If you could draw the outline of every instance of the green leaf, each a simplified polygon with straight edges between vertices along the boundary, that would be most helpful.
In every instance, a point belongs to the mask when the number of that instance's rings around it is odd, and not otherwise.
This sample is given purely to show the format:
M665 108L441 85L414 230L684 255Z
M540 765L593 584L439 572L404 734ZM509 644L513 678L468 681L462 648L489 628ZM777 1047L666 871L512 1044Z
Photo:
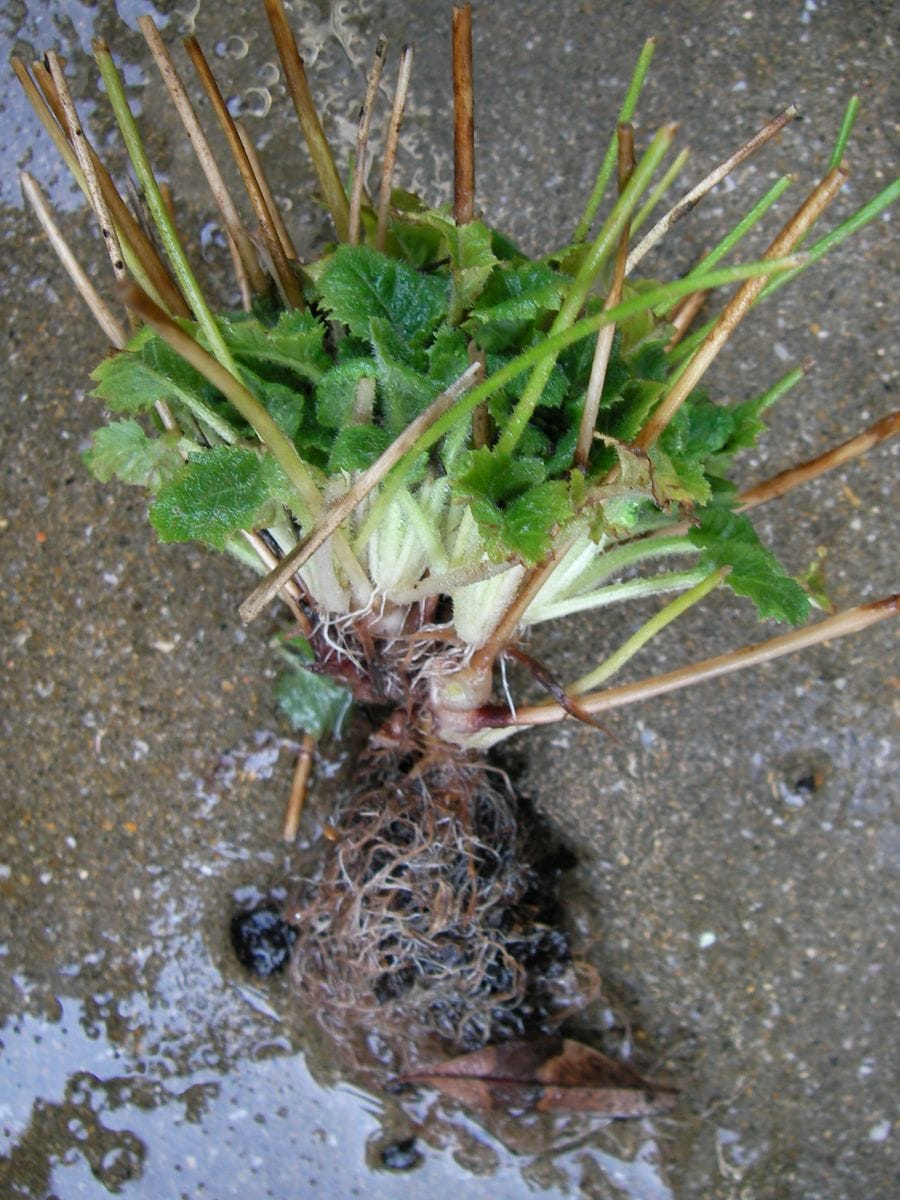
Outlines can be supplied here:
M327 734L338 733L352 703L352 695L348 689L328 678L301 667L282 672L276 681L275 689L276 699L279 708L295 730L310 734L318 740Z
M540 263L528 263L524 265L494 271L479 298L479 302L471 311L479 323L531 320L546 312L556 311L560 306L571 280Z
M176 477L161 490L150 510L150 520L163 542L197 540L222 551L229 536L240 529L252 529L280 482L274 461L250 450L219 446L190 456Z
M435 274L424 274L369 247L341 245L333 254L319 280L319 291L322 303L334 319L341 321L357 336L370 339L373 319L385 320L404 343L414 346L424 346L432 332L445 316L447 305L447 280Z
M244 383L263 405L284 433L292 440L300 429L304 411L305 401L303 394L296 388L280 382L267 379L257 374L248 367L243 366Z
M503 537L509 549L520 556L530 565L534 565L549 552L554 531L573 514L568 485L558 480L545 482L531 488L512 502L506 509L503 527Z
M733 568L724 581L735 593L746 597L754 603L761 617L801 624L809 618L809 599L801 586L789 576L777 559L762 545L750 520L744 514L737 514L716 506L711 506L698 512L699 524L690 531L690 541L702 551L700 565L711 570L724 566Z
M502 505L545 479L545 465L537 458L500 456L488 447L483 447L468 453L465 467L453 482L454 492L461 498L482 498L496 505Z
M331 429L340 429L351 421L356 403L358 383L362 378L377 379L376 363L370 358L352 358L333 367L323 375L316 387L316 415L321 424Z
M397 337L388 322L380 318L373 318L371 322L371 338L384 422L393 435L397 436L434 398L437 392L426 376L409 364L411 356Z
M451 273L451 292L449 306L449 324L454 325L458 324L480 295L494 267L499 262L492 249L493 240L491 230L481 222L475 221L458 226L453 218L436 210L431 210L423 215L422 220L440 230L449 254Z
M129 344L126 349L101 362L91 375L97 386L92 394L104 401L109 410L134 413L151 409L158 400L174 399L189 403L195 398L202 397L207 387L205 379L178 355L160 338L146 327Z
M370 425L347 426L337 434L328 463L328 472L332 473L365 469L391 444L392 439L387 430Z
M218 323L228 346L241 364L249 364L259 369L263 364L291 371L315 384L331 364L331 360L323 345L325 326L307 311L287 310L281 313L274 327L268 328L260 321L249 317L242 319L219 318Z
M142 486L154 493L174 476L182 465L182 460L177 448L179 438L178 434L166 433L154 438L149 437L133 418L114 422L94 432L90 448L82 454L83 460L95 478L104 483L115 477L128 484Z

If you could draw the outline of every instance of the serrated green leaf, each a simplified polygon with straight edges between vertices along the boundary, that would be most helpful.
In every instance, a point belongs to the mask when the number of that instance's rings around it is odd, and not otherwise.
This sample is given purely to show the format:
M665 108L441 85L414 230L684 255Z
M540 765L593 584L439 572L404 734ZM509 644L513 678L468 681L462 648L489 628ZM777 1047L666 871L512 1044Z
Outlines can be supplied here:
M690 540L701 552L701 566L710 570L725 566L733 568L724 581L735 593L746 597L754 603L760 616L800 625L809 617L809 599L801 586L789 576L777 559L762 545L749 518L715 506L711 506L698 512L699 524L690 530Z
M83 460L95 478L104 483L115 477L128 484L142 486L154 493L174 476L183 463L177 448L179 438L178 434L166 433L150 439L136 421L128 419L111 423L93 433L90 448L83 453Z
M275 325L269 328L258 320L251 318L239 319L219 318L218 323L227 344L240 364L250 364L258 370L267 365L289 371L315 384L331 364L331 360L323 345L325 326L307 311L288 310L281 313Z
M390 444L392 439L387 430L370 425L345 426L337 435L328 463L328 472L332 473L366 469Z
M274 461L250 450L221 446L192 455L170 483L161 489L150 511L150 520L163 542L197 540L222 551L229 536L242 529L252 529L271 498L272 492L278 485Z
M284 433L291 439L295 437L300 428L304 413L305 399L302 393L296 388L281 382L267 379L244 365L242 371L245 384L263 405Z
M322 304L333 318L344 323L354 335L370 340L372 320L379 319L386 321L397 336L409 346L424 346L447 311L447 280L436 274L424 274L369 247L341 245L333 254L319 280L318 286Z
M152 409L157 401L172 399L188 402L197 397L202 397L207 387L205 379L146 327L121 351L102 361L90 376L97 386L92 394L103 400L110 410L135 413Z
M380 318L372 318L370 333L384 425L396 437L433 400L438 391L423 373L410 365L411 355L399 340L388 322Z
M281 673L276 681L275 690L277 704L280 710L295 730L310 734L317 739L329 734L338 733L352 704L352 696L349 690L327 677L303 668L296 668Z
M472 311L472 316L480 323L532 320L543 313L556 311L560 307L570 281L566 276L559 274L544 264L535 262L494 271Z

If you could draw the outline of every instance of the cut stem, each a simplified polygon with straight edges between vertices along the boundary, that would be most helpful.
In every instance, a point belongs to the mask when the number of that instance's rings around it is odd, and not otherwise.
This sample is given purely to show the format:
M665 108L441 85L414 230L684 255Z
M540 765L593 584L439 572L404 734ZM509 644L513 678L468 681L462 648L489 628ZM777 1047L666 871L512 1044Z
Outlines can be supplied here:
M611 323L599 331L580 424L573 465L582 471L586 470L593 442L595 426L615 333L615 325ZM612 282L604 304L605 311L613 307L621 301L630 233L630 222L626 219L620 237ZM634 131L632 125L624 124L618 128L618 188L621 195L634 169Z
M104 196L115 220L124 257L130 271L146 290L174 315L188 317L190 311L153 244L133 217L96 153L85 138ZM41 90L36 87L22 61L14 57L11 63L28 99L81 190L89 201L87 184L76 157L63 132L64 116L51 76L42 63L34 63L34 71Z
M472 30L471 3L453 7L452 14L452 57L454 120L454 219L457 225L470 223L474 218L475 209L474 120Z
M570 327L577 317L599 272L617 244L628 219L659 163L667 151L675 134L675 125L662 127L656 135L634 171L581 265L551 326L550 337ZM497 444L498 456L512 455L540 399L557 357L548 355L532 373Z
M121 349L126 345L127 338L124 328L98 293L59 229L37 183L29 173L23 171L19 174L23 191L54 250L77 290L106 336L116 349Z
M411 46L403 46L401 53L389 127L385 147L379 193L376 234L376 248L381 250L385 248L393 178L399 141L399 135L408 92L412 66L413 52Z
M795 487L809 482L825 472L841 466L866 453L880 443L900 433L900 409L877 421L866 430L824 453L812 459L784 471L742 493L738 512L746 511L770 500L779 498Z
M586 240L616 164L617 154L617 137L614 132L610 140L589 199L573 235L573 242L581 242ZM621 109L618 115L617 125L630 122L634 114L656 46L656 39L652 37L645 41L636 65Z
M365 96L360 110L356 144L356 151L352 179L348 223L348 240L350 244L357 244L359 240L361 207L366 171L366 162L372 113L385 61L387 42L384 36L378 37L368 78Z
M138 23L209 186L224 226L236 250L240 267L251 290L258 295L266 289L266 277L259 264L255 251L216 161L212 149L200 124L183 83L170 54L152 18L147 15L138 18ZM238 282L243 289L244 284L239 275Z
M196 38L191 37L184 39L184 45L224 133L249 198L282 293L287 303L296 308L303 308L304 304L301 287L284 250L264 193L208 62Z
M829 163L829 169L833 169L841 165L847 144L857 117L860 105L860 97L855 94L850 97Z
M634 444L637 448L645 450L654 443L707 370L762 291L765 282L762 276L746 281L738 290L671 389L643 427ZM781 258L790 251L812 226L846 181L848 173L840 167L827 175L808 197L770 245L764 256L765 260Z
M331 215L339 240L347 240L349 225L349 207L347 198L311 94L303 62L281 0L264 0L265 9L285 75L285 79L327 207Z
M630 275L636 266L665 235L675 223L689 213L704 196L733 170L762 146L772 139L797 113L796 105L790 105L769 122L731 155L720 163L702 180L673 206L651 229L631 252L627 261L626 273Z
M51 51L45 57L64 116L66 130L87 186L89 202L96 216L116 281L123 281L127 274L118 237L110 211L102 192L94 165L68 84L57 54Z
M180 287L205 334L213 352L224 370L237 378L238 371L192 270L170 217L144 148L135 120L128 104L123 84L108 47L100 38L93 42L96 58L114 114L154 223Z
M285 255L289 260L298 261L298 255L294 244L286 225L270 184L263 165L249 132L243 122L235 120L235 127L246 155L263 196L275 230Z
M312 734L305 734L300 748L298 752L292 784L283 824L283 841L292 843L297 837L314 756L316 740Z
M578 703L587 713L596 714L641 701L772 660L832 639L861 631L878 622L900 614L900 595L894 595L846 610L813 625L669 672L581 698ZM478 712L476 728L513 726L524 727L559 722L567 717L565 710L559 704L544 704L519 709L516 720L512 721L506 708Z

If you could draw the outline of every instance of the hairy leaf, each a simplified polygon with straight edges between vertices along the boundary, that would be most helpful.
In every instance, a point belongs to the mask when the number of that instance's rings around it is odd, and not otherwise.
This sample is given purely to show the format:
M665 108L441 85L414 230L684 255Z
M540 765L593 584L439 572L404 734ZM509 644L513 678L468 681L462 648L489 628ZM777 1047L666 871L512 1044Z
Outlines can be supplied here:
M736 593L746 597L754 603L761 617L802 625L809 615L809 599L801 586L789 576L777 559L761 543L749 517L715 506L698 511L699 524L690 531L691 542L702 551L700 565L711 570L724 566L732 567L724 582Z
M178 435L167 433L152 438L147 436L139 424L131 418L113 422L93 433L90 448L83 453L83 460L95 478L104 483L115 477L125 483L146 487L152 494L171 479L182 465L182 459L177 449Z
M199 540L221 551L230 535L241 529L252 529L278 482L273 461L250 450L220 446L191 456L175 478L161 490L150 510L150 520L163 542Z
M320 300L333 318L344 323L354 335L370 340L373 319L385 320L400 339L412 346L423 346L445 315L447 302L447 280L435 274L424 274L369 247L341 245L332 255L319 280Z
M347 426L337 434L328 463L329 473L366 469L390 444L392 439L388 431L371 425Z
M315 384L332 362L323 345L325 329L323 324L307 311L288 310L281 313L275 325L267 328L261 321L251 318L238 319L219 318L219 324L226 342L240 363L254 366L257 370L266 365L289 371Z
M550 549L552 532L573 514L568 486L565 482L558 480L544 482L530 489L511 502L506 509L503 527L503 537L509 549L531 565L539 561Z
M350 358L336 365L323 375L316 388L316 413L320 423L330 429L340 429L351 421L357 399L357 391L360 380L364 378L377 379L376 365L371 358Z
M328 734L338 733L352 703L351 693L328 677L314 673L302 667L296 667L280 674L275 685L276 699L279 708L295 730L310 734L318 740Z
M207 388L205 379L162 341L146 327L131 341L126 349L102 361L90 376L97 385L92 395L104 400L109 410L134 413L151 409L157 401L173 399L188 402L195 397L202 397Z

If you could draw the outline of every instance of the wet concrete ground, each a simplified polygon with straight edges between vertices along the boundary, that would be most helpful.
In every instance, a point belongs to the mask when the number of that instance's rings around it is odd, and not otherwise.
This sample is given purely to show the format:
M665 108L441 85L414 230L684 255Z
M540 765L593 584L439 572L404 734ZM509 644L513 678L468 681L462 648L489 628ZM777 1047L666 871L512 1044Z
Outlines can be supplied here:
M675 1118L597 1130L554 1158L527 1144L514 1156L463 1116L411 1176L371 1169L383 1143L418 1131L343 1080L280 983L261 985L243 976L226 943L233 906L279 885L300 863L277 839L291 767L271 699L273 621L242 632L234 612L248 585L238 569L195 548L156 546L138 496L90 481L78 460L98 413L85 388L103 344L17 197L12 169L25 164L49 186L77 252L103 278L101 249L9 82L3 119L4 315L8 354L2 385L3 818L0 860L0 1194L14 1196L245 1197L467 1195L854 1200L891 1194L898 1170L893 1130L897 843L891 758L896 638L889 626L611 717L618 742L569 726L519 742L527 789L582 856L570 885L572 920L618 1011L628 1014L640 1063L668 1071L685 1089ZM791 99L804 118L710 201L675 238L674 270L696 258L754 196L785 169L798 172L797 196L826 162L847 96L859 89L863 105L841 217L887 182L896 159L895 29L888 4L808 3L648 6L511 2L482 5L476 15L480 203L491 219L536 251L562 238L575 221L640 42L660 35L641 129L674 115L695 152L689 182ZM809 354L817 368L775 415L763 462L747 458L748 483L845 437L891 409L898 361L890 315L898 251L885 218L753 318L710 378L719 395L749 396ZM449 178L447 4L356 4L295 4L327 123L346 151L365 61L376 32L417 46L413 101L399 181L445 197ZM107 0L97 5L5 4L1 29L6 51L63 50L88 124L103 143L109 131L86 55L91 35L106 35L120 51L156 163L171 177L184 229L203 230L211 285L223 277L211 212L132 22L148 6L121 2L126 29ZM758 514L789 567L800 571L824 545L830 590L840 607L892 590L892 452L887 448ZM324 235L291 117L271 71L272 47L256 5L199 6L195 25L229 94L240 99L304 251ZM758 637L746 608L719 596L650 651L640 670L661 670ZM637 611L564 625L539 637L537 651L564 675L616 643L643 618ZM187 31L186 3L158 7L170 37Z

